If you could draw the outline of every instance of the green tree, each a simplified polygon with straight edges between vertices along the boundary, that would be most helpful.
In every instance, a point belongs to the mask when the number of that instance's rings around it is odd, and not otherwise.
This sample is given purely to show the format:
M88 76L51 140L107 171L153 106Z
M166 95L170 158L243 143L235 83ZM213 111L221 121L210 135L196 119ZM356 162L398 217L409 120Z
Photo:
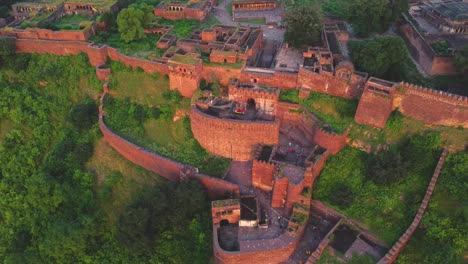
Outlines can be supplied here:
M350 1L341 1L343 8L347 12L342 12L345 17L345 19L353 25L353 29L360 35L365 36L374 32L383 32L387 30L390 24L398 18L402 12L406 12L408 9L408 4L407 0L352 0Z
M101 22L105 23L108 32L109 31L114 31L116 27L116 19L113 12L107 11L106 11L99 17L99 21L97 22Z
M144 27L148 25L152 21L154 17L153 13L153 9L149 6L145 4L135 5L137 4L132 4L127 8L122 10L119 14L117 18L117 23L121 38L124 42L128 43L135 40L143 39L146 37L144 31Z
M408 53L404 42L400 37L388 36L380 37L367 41L356 41L350 42L350 54L353 62L357 68L363 71L368 72L370 76L373 76L398 81L404 80L405 70L404 64L408 58Z
M334 186L333 185L332 191L333 195L330 198L330 202L335 205L342 209L346 209L347 208L352 204L354 200L354 196L351 188L346 183L342 182L341 182Z
M0 37L0 62L4 62L7 58L14 54L16 49L15 44L15 39L13 38Z
M319 6L315 4L311 5L306 5L296 6L291 9L287 11L285 21L286 25L285 40L293 46L298 47L314 45L318 45L321 41L322 23L322 15L321 10Z
M371 155L367 164L367 179L371 180L377 184L383 185L386 184L398 182L400 180L406 175L406 171L407 165L403 160L402 156L399 151L395 148L389 149L391 150L381 151L375 155Z
M464 45L460 50L458 50L455 56L455 65L460 75L465 76L465 79L468 72L468 45Z

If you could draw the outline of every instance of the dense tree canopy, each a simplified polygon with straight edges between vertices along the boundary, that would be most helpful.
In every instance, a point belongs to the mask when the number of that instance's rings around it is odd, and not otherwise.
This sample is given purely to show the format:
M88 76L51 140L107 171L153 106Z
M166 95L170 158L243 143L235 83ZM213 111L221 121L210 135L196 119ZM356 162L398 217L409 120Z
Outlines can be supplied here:
M316 45L320 44L321 40L322 24L322 16L320 6L313 4L315 5L306 5L296 6L291 9L287 11L285 20L286 26L286 31L284 36L286 41L295 47L310 46Z
M383 37L378 37L373 40L365 41L356 41L350 42L350 54L353 62L358 69L370 73L368 75L391 80L400 81L405 78L405 69L403 65L409 58L409 56L404 42L400 37L387 36Z
M210 240L211 236L209 205L204 190L200 184L192 181L152 189L146 185L140 193L119 193L113 188L122 182L125 175L116 172L105 178L101 184L97 184L97 175L85 165L93 155L95 142L102 137L97 124L97 110L96 101L92 99L101 90L101 82L97 80L94 67L89 65L87 56L63 56L19 54L0 64L0 262L11 263L208 263L211 256ZM149 109L126 102L132 117L140 120L148 115L158 114ZM111 217L103 204L111 203L110 211L115 211L115 205L111 202L122 196L131 196L126 201L136 200L129 206L125 205Z
M117 18L117 23L121 38L125 42L129 42L145 38L144 27L148 25L152 21L154 17L153 12L153 8L143 3L138 5L137 4L133 4L126 8L122 10L119 14Z
M360 35L367 35L374 32L380 33L386 31L391 23L395 21L395 19L399 17L402 12L407 12L408 8L408 0L350 0L341 0L339 5L341 9L339 13L349 22L352 24L354 30Z
M464 47L459 50L458 51L455 56L455 64L459 73L464 76L466 77L466 74L468 74L468 45L465 45Z

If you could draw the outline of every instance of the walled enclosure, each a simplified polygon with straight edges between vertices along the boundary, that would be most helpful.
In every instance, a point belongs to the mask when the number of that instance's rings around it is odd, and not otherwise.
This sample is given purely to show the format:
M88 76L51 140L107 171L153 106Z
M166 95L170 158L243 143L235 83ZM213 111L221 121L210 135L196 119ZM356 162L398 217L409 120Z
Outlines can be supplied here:
M197 109L196 105L192 105L191 115L190 115L192 131L195 137L203 148L211 153L236 160L245 161L252 159L255 144L278 144L279 138L279 130L280 124L279 120L271 121L249 121L226 119L221 119L204 113Z
M377 127L384 127L391 111L399 107L403 114L430 124L437 124L451 126L459 126L468 127L467 117L468 113L468 98L405 84L398 84L409 89L396 89L396 97L392 95L390 99L386 99L375 94L364 92L360 99L359 105L355 118L357 122ZM88 54L90 63L94 66L105 63L107 55L112 60L119 61L132 68L140 67L147 73L169 74L168 64L129 57L120 53L115 49L105 45L101 46L92 45L85 42L73 41L59 41L28 39L16 39L17 52L36 53L45 53L57 55L77 54L81 52ZM322 78L319 74L311 73L301 73L297 74L254 68L245 68L241 70L201 66L200 76L209 80L218 79L225 85L230 77L240 79L241 83L251 83L255 81L261 85L269 85L286 89L295 89L306 83L314 84L315 80ZM333 85L320 81L310 87L312 91L348 98L360 95L359 81L355 86L342 86L338 89ZM419 101L419 97L424 99Z

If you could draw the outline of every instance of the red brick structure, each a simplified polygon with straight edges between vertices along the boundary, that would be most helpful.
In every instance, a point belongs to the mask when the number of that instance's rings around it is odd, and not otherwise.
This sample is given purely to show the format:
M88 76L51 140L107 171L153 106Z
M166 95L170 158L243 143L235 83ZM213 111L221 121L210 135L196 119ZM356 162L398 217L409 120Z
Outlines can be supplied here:
M241 208L240 204L239 199L227 199L229 200L224 200L212 201L211 206L212 216L212 220L213 224L218 224L222 221L225 220L232 224L234 223L238 223L240 218L240 212Z
M202 70L202 62L196 54L188 53L184 55L176 54L168 61L169 68L170 88L172 90L178 89L182 96L190 98L197 89L199 88L200 78Z
M101 64L96 66L96 74L98 79L102 81L107 81L111 73L111 69L107 66L105 64Z
M206 0L198 3L167 2L163 1L156 5L154 9L154 14L156 17L160 17L171 20L191 19L200 20L204 20L209 13L212 7L213 1Z
M232 3L232 12L241 11L258 11L271 10L276 8L278 4L276 0L234 0Z
M264 144L277 144L279 139L279 128L280 124L279 120L269 121L250 121L227 119L218 118L205 113L198 109L196 105L192 105L191 118L191 125L194 136L203 148L214 154L229 158L236 160L245 161L252 159L255 145L259 143Z
M406 83L400 83L396 85L396 90L393 103L393 108L396 108L403 114L422 121L426 123L449 126L461 126L467 128L468 126L468 98L417 86Z
M393 108L393 97L395 90L395 83L375 78L370 78L366 85L360 100L355 117L357 123L380 128L384 128Z
M91 37L95 35L96 30L96 26L94 23L81 30L65 30L55 31L47 29L35 28L19 29L15 29L12 31L0 30L0 36L5 36L14 37L18 39L26 39L49 40L72 41L87 41Z

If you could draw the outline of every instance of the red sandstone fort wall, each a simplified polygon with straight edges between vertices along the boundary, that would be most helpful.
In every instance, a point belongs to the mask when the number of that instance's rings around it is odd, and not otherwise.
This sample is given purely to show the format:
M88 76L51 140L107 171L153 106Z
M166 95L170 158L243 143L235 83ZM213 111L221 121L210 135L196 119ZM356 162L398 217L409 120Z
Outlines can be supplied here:
M276 71L266 69L262 69L258 68L249 67L241 73L243 74L240 77L240 83L255 83L260 85L264 85L274 87L280 87L283 89L295 89L297 85L297 77L298 77L297 73L293 73Z
M274 264L281 263L287 260L293 252L296 247L298 239L288 243L286 241L285 244L286 245L275 248L260 248L256 251L252 252L242 252L238 251L234 252L226 251L221 248L219 244L218 237L217 226L213 224L213 248L215 263L220 264L238 264L245 263L268 264ZM276 240L286 240L287 235L283 234ZM261 241L265 244L269 244L265 241ZM276 239L268 239L267 241L271 240L272 241ZM301 235L297 236L300 237Z
M430 124L436 124L450 126L462 126L466 128L468 127L468 98L416 86L403 83L397 86L394 102L394 108L398 108L400 112L407 116L423 121Z
M25 30L15 30L10 32L6 31L0 31L0 35L15 37L21 39L35 39L50 40L73 41L87 41L90 37L94 35L95 30L96 26L93 25L83 30L67 30L55 31L47 29L33 28L29 28Z
M230 85L229 84L231 79L239 79L241 75L241 69L235 69L227 67L217 66L205 66L204 64L203 68L202 77L203 78L209 82L213 82L217 79L219 81L221 85L226 86Z
M280 123L278 120L269 122L256 122L217 118L203 113L194 106L192 106L191 116L191 125L194 136L203 148L214 154L229 158L236 160L244 161L252 159L255 144L278 144L279 136L279 129Z
M362 124L373 126L379 128L385 127L387 121L392 111L392 99L390 96L370 91L366 88L362 95L355 115L355 119L357 123Z
M213 200L216 199L223 199L233 197L239 197L240 193L240 190L238 185L230 183L226 181L208 176L203 174L194 174L196 175L190 176L190 178L199 180L207 191L208 197Z
M327 149L330 153L331 154L335 155L345 147L347 143L347 137L349 134L349 130L346 130L345 133L344 133L340 135L331 133L326 131L322 128L318 126L316 126L314 130L313 138L313 142L322 147Z
M100 129L104 136L104 139L120 154L128 160L167 179L173 181L179 180L180 172L184 166L184 165L147 151L129 142L112 132L104 123L102 117L99 118L99 125Z
M347 81L331 75L320 74L304 69L300 69L298 75L298 87L303 87L311 89L312 91L331 95L346 98L355 98L359 97L362 91L362 87L364 86L365 80L357 80Z

